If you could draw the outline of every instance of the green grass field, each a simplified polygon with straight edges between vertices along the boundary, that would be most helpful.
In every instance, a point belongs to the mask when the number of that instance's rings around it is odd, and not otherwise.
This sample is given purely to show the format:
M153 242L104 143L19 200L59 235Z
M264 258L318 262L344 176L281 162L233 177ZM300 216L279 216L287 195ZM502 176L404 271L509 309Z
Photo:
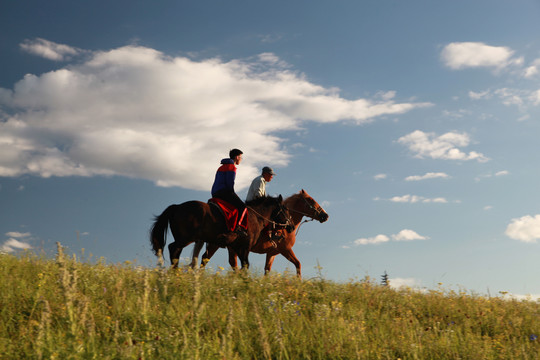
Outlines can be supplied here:
M440 290L421 293L413 290L396 290L373 283L369 279L340 283L319 279L303 280L278 274L263 276L245 272L236 274L226 270L208 270L199 271L138 268L131 265L108 265L102 262L92 264L61 255L55 259L48 259L28 253L20 256L0 254L0 359L7 359L540 359L540 304Z

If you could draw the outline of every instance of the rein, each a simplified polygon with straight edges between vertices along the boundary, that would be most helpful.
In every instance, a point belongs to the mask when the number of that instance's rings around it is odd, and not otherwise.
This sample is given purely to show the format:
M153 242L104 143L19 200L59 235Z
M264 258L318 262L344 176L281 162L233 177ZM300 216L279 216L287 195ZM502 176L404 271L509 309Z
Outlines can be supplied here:
M271 219L269 219L257 212L254 208L250 206L245 206L251 210L252 211L260 218L267 221L268 223L272 223L274 225L282 226L284 227L290 224L288 222L284 224L276 222ZM279 209L280 212L284 211L282 210L284 209Z

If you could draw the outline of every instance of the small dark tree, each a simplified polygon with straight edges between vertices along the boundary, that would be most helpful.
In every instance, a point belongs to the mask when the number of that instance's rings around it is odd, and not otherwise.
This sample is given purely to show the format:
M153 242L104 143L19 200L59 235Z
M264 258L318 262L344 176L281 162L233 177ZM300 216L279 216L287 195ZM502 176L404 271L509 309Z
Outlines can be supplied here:
M381 282L383 286L389 286L390 281L389 280L387 272L385 271L381 278L382 278L382 281Z

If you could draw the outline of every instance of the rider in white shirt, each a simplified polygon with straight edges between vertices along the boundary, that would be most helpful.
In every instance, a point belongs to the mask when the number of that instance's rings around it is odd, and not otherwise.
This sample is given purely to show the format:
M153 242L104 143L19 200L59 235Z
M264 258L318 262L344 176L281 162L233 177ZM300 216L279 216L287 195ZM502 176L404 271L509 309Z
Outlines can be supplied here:
M268 196L266 192L266 183L270 182L275 174L272 168L265 166L262 170L262 174L253 179L246 198L246 203L257 199L258 198ZM276 224L274 224L268 228L268 237L272 243L275 248L276 246L276 241L283 239L282 228L276 228Z
M265 166L262 170L262 174L254 179L253 180L247 194L246 202L252 201L258 198L267 196L266 189L266 183L271 181L275 174L272 168Z

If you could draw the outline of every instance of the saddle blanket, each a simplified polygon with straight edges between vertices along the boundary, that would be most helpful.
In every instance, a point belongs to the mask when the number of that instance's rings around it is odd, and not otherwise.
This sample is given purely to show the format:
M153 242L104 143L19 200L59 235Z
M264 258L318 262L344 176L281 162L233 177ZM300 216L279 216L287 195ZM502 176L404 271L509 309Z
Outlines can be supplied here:
M231 204L221 199L217 198L212 198L208 200L208 203L212 203L216 205L220 209L224 216L226 224L227 229L230 231L234 231L238 223L242 227L247 230L248 224L247 208L240 216L240 221L238 221L239 214L238 209Z

